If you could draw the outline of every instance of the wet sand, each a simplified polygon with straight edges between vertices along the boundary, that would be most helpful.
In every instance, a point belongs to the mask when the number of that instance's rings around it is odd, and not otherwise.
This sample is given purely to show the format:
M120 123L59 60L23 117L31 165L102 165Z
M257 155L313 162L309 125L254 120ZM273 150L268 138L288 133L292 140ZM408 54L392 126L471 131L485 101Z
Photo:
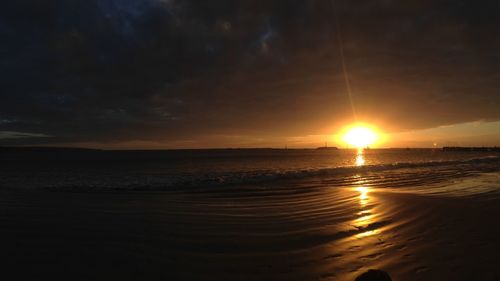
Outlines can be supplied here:
M2 276L12 276L18 280L68 280L354 280L355 276L370 268L380 268L388 271L395 280L500 280L500 271L496 268L500 257L500 226L498 219L500 212L500 201L498 176L485 180L477 179L454 183L465 191L484 186L474 193L453 193L454 188L428 188L439 192L422 192L422 188L393 189L362 187L332 187L319 180L284 182L270 186L250 186L188 192L111 192L81 193L38 191L4 191L0 193L1 252L3 263Z

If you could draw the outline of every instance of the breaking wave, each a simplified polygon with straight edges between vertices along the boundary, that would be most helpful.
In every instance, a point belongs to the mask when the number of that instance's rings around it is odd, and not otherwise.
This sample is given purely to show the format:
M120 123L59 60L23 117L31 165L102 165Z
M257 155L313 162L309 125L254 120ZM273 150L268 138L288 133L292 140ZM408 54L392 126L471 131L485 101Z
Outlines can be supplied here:
M102 171L98 173L79 170L67 170L35 173L32 177L27 177L22 174L10 174L1 178L0 183L1 188L45 189L65 191L132 190L136 191L145 190L166 190L171 191L191 189L212 189L218 187L244 186L248 185L264 187L272 186L276 182L297 180L311 178L311 182L319 183L323 186L351 186L360 185L382 187L416 186L435 183L500 170L500 156L489 156L465 160L413 162L359 166L345 166L322 168L279 170L269 170L195 173L170 174L154 173L131 173L123 171Z

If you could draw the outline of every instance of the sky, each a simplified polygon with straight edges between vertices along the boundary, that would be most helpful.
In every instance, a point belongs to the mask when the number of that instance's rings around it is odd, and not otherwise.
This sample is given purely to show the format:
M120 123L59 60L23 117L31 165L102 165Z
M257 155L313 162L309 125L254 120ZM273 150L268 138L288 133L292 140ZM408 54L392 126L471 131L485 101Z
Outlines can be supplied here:
M0 6L0 145L78 146L100 148L188 148L231 147L317 147L327 141L340 146L337 135L345 126L357 122L371 124L385 135L380 147L427 147L449 145L492 146L500 143L500 1L359 0L313 1L285 0L251 1L217 0L205 1L181 0L6 0ZM352 100L346 86L346 75L350 83ZM347 71L343 72L341 52Z

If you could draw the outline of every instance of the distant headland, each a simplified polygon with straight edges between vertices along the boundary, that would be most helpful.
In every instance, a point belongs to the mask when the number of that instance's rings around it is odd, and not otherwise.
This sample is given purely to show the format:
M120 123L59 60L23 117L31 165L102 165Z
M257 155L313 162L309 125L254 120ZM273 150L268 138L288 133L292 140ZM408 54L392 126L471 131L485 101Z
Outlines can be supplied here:
M338 148L336 147L318 147L315 149L320 150L338 150Z
M338 148L336 147L329 147L327 142L325 142L325 146L318 147L315 149L320 150L338 150Z

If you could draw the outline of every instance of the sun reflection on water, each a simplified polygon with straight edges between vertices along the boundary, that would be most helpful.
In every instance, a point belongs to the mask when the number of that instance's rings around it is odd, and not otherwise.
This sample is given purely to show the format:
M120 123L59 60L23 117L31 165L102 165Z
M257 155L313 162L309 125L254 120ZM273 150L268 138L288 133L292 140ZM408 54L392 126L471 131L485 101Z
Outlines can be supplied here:
M362 166L366 163L365 162L364 158L362 154L358 154L356 158L356 166Z
M363 154L363 150L361 149L359 149L355 160L355 165L359 167L365 165L365 160Z
M359 200L361 205L364 206L367 204L369 198L368 197L369 188L367 187L362 186L355 189L360 193L359 196Z
M362 238L376 235L381 233L381 230L376 228L375 229L373 224L377 222L379 216L375 213L376 211L376 207L369 193L372 191L370 187L366 185L367 183L360 174L354 177L360 179L356 181L357 187L352 189L358 193L357 197L360 207L355 219L351 221L351 225L359 230L359 231L354 237L358 239ZM355 160L355 165L360 168L366 164L363 149L358 149Z
M361 211L357 213L358 217L353 221L353 225L357 228L361 230L369 227L372 223L376 222L376 214L374 214L374 208L368 205L370 198L369 193L371 188L364 186L360 186L354 189L359 192L358 199L359 199L359 203L362 209ZM361 238L370 236L375 235L380 233L380 230L376 229L370 229L357 234L356 235L357 238Z
M367 231L357 234L356 237L359 238L367 237L375 235L380 233L380 230L370 230L368 231Z

